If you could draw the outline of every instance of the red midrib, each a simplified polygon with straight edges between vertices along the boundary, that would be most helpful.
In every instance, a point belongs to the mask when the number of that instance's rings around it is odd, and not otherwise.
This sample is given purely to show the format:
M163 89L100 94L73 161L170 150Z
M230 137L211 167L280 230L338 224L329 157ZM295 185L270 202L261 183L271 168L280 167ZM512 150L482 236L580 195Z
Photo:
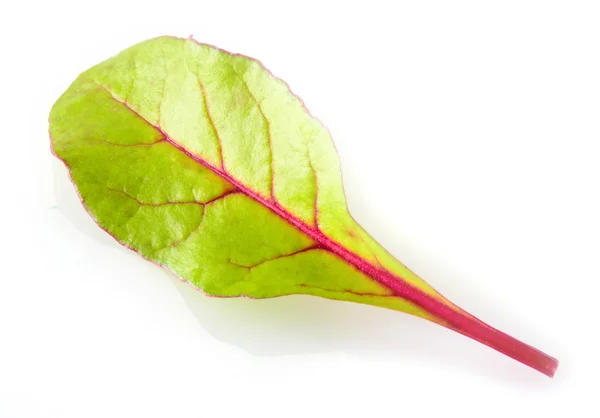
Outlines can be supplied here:
M194 160L232 184L239 190L276 214L313 239L323 248L333 253L374 280L392 291L394 295L413 303L441 321L443 325L484 344L551 377L553 376L558 366L558 361L554 358L494 328L465 312L459 312L401 278L386 270L378 269L362 258L348 250L319 231L307 225L276 203L271 202L238 181L226 172L211 165L176 142L159 126L151 123L138 112L114 96L111 91L99 84L112 98L125 106L141 119L156 129L163 135L165 140ZM315 223L319 224L316 218Z

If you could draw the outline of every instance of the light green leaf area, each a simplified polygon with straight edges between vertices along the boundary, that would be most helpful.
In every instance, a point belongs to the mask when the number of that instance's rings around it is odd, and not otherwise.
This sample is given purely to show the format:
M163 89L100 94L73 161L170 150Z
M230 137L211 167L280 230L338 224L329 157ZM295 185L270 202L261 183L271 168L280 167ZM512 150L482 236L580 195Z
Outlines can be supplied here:
M320 237L325 237L378 270L387 272L438 298L442 297L372 239L350 216L346 204L338 159L329 133L290 91L287 85L267 71L258 61L186 39L163 37L140 43L81 74L56 103L49 117L53 151L65 162L85 206L98 224L124 245L140 253L210 295L264 298L292 294L308 294L387 307L432 319L424 310L401 298L330 249Z

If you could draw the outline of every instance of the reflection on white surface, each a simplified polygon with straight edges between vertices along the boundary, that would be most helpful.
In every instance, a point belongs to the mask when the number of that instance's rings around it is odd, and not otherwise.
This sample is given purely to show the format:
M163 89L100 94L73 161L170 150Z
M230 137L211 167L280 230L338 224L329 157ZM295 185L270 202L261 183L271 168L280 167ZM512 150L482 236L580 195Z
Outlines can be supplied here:
M461 372L507 380L513 384L526 386L539 383L539 378L527 368L482 345L427 321L398 312L380 308L302 295L295 295L263 300L255 300L244 298L209 298L186 284L172 277L174 284L181 293L188 307L205 330L222 342L234 345L258 356L274 356L334 352L389 359L400 358L423 362L439 363L443 367L459 368Z

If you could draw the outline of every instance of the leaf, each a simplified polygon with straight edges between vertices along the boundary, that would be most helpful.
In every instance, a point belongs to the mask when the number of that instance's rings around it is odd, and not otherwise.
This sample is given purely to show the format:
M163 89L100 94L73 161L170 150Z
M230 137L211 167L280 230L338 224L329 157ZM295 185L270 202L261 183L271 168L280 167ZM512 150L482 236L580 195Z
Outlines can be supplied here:
M212 296L265 298L294 294L306 294L385 307L416 315L471 337L552 377L559 363L555 359L487 325L452 304L381 247L355 221L347 210L338 159L328 131L309 112L283 81L275 77L256 60L185 39L164 37L140 43L81 74L55 104L50 114L50 131L53 153L64 162L87 210L98 224L122 244Z

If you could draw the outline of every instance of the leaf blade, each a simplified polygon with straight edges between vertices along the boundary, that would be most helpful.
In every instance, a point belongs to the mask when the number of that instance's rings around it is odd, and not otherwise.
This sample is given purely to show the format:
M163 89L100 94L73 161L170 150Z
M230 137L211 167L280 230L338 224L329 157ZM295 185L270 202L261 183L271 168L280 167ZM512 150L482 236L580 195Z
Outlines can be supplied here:
M309 112L283 81L279 80L255 60L191 41L167 37L143 42L83 73L53 107L50 126L53 150L67 164L84 203L97 222L121 242L212 295L266 297L303 293L376 305L403 311L437 322L513 356L519 347L519 359L535 367L552 369L553 359L544 362L523 344L490 327L453 305L386 251L355 222L347 208L337 156L328 131Z

